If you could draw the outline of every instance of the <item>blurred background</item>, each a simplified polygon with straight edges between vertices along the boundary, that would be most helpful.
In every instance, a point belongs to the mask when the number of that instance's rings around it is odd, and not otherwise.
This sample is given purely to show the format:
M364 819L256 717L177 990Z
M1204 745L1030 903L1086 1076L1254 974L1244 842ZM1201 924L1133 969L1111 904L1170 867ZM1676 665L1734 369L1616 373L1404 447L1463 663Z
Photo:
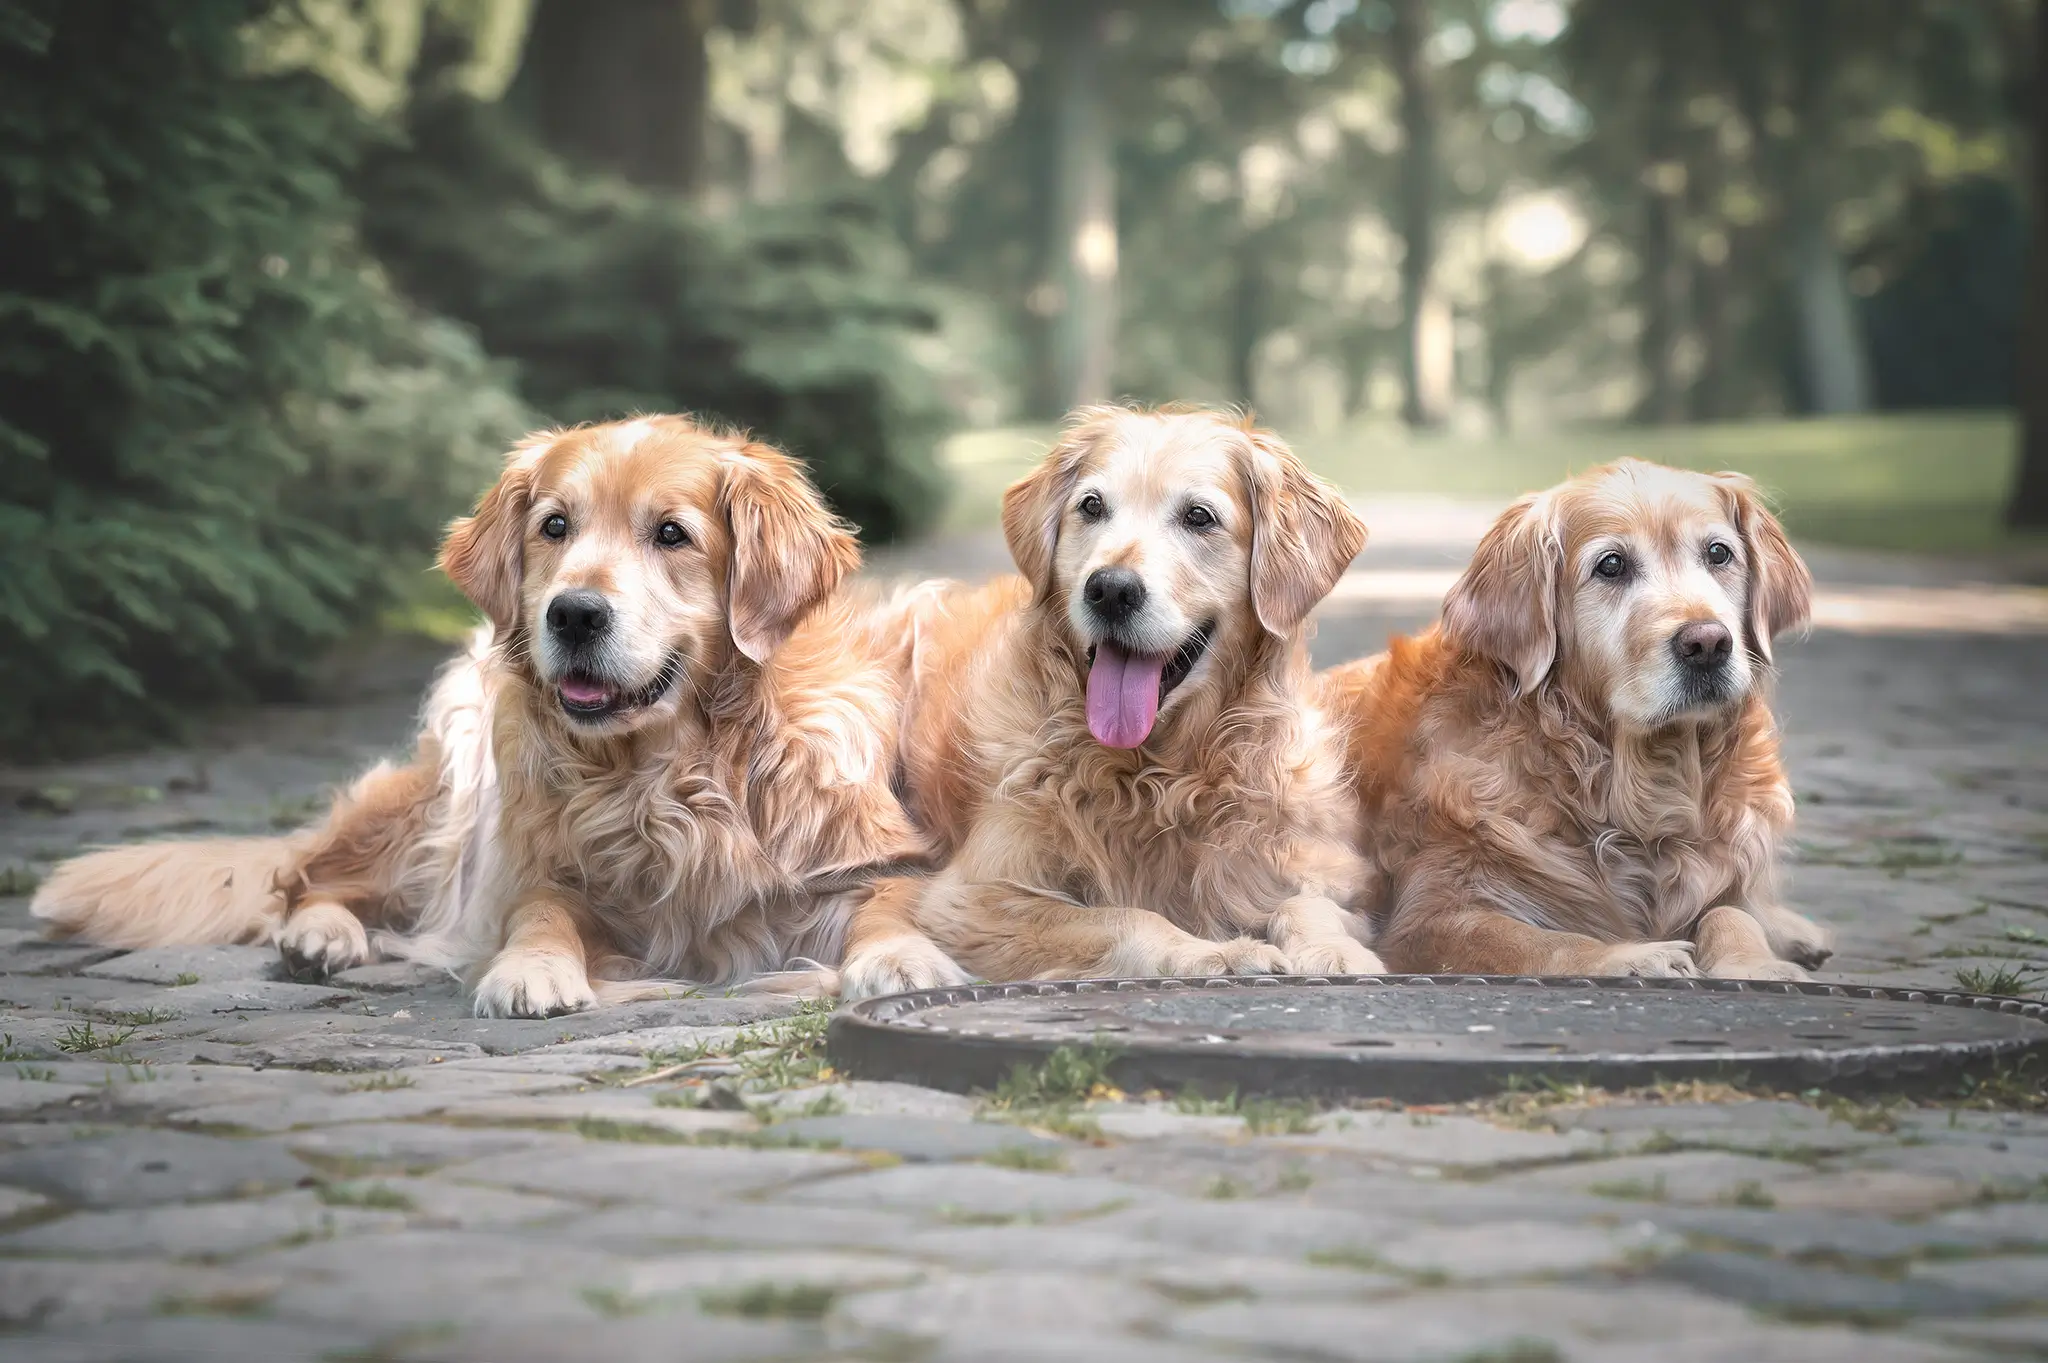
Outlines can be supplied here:
M246 699L294 694L332 657L394 632L448 633L466 617L426 569L441 525L473 501L509 441L533 425L683 408L751 426L802 456L873 543L989 525L999 488L1037 456L1066 407L1114 397L1245 402L1355 494L1501 498L1622 453L1757 474L1803 537L1898 550L2038 554L2048 514L2048 383L2035 337L2048 317L2041 225L2044 16L2031 0L0 0L0 179L8 198L0 299L0 750L21 759L134 742Z

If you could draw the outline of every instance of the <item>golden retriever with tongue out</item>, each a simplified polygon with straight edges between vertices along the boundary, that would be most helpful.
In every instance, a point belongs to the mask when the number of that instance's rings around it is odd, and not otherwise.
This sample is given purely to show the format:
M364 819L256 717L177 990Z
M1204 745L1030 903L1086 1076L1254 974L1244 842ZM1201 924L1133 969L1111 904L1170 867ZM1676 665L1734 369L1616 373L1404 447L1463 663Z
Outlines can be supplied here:
M952 857L939 876L883 881L850 930L841 982L849 997L988 978L1377 972L1364 920L1350 910L1365 890L1337 742L1311 702L1306 619L1364 544L1366 529L1336 491L1312 476L1281 441L1238 418L1199 410L1095 408L1078 413L1053 452L1004 496L1003 527L1022 577L935 592L918 613L902 739L903 788L915 818Z

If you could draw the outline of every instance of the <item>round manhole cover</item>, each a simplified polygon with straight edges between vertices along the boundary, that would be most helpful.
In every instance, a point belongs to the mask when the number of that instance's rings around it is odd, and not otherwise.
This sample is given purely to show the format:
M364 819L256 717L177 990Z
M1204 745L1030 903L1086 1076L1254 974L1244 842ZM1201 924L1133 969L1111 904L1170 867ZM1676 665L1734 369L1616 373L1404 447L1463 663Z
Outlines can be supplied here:
M1689 1079L1721 1079L1780 1089L1926 1091L2048 1054L2048 1005L1954 993L1710 980L1625 980L1375 976L1103 981L1005 984L920 991L864 1001L835 1016L828 1041L832 1063L848 1074L963 1091L993 1087L1017 1065L1038 1063L1059 1046L1106 1048L1113 1077L1125 1088L1450 1102L1547 1080L1619 1087Z

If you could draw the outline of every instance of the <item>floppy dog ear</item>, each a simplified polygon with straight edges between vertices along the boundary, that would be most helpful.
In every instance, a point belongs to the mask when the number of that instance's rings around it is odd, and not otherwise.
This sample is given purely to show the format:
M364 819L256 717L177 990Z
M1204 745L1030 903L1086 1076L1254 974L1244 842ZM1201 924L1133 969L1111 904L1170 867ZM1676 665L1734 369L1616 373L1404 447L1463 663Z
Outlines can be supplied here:
M828 599L860 561L860 548L850 528L832 513L794 459L758 442L745 445L729 463L721 495L722 508L733 540L727 583L728 628L735 646L754 663L764 662L811 611Z
M1733 517L1744 544L1748 568L1747 592L1749 646L1766 664L1772 660L1772 641L1778 634L1805 624L1810 616L1813 583L1809 569L1790 544L1779 522L1769 511L1753 481L1741 474L1723 474L1716 476L1730 502Z
M1286 635L1298 628L1312 609L1329 593L1367 541L1367 527L1335 488L1311 473L1284 442L1266 431L1250 431L1245 476L1251 504L1250 587L1255 612L1262 627L1273 635Z
M533 482L541 459L561 433L549 430L526 437L507 456L500 478L484 493L472 515L451 522L438 557L439 568L501 631L511 629L517 622L526 520L531 508Z
M1005 490L1002 500L1002 525L1008 547L1021 574L1032 584L1035 599L1043 601L1052 589L1053 564L1061 522L1083 460L1092 449L1100 427L1100 413L1088 409L1073 419L1059 442L1031 472Z
M1514 673L1520 695L1534 691L1549 673L1556 659L1558 582L1563 552L1547 494L1534 494L1521 499L1487 531L1468 566L1446 595L1442 619L1445 636L1461 647L1505 665Z

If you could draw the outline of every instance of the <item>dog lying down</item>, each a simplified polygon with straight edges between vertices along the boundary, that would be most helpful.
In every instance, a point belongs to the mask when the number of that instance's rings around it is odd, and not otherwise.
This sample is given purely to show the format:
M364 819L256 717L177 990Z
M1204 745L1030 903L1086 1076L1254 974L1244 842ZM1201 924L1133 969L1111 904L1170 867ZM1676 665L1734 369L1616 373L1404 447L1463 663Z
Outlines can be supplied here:
M1022 576L936 595L921 605L902 736L907 799L947 864L938 875L884 881L851 933L841 980L852 997L964 981L972 974L994 979L1379 971L1364 919L1353 911L1369 881L1354 847L1338 737L1313 703L1306 620L1363 545L1367 531L1348 505L1272 435L1213 412L1103 408L1080 412L1044 463L1005 494L1002 527Z
M1381 880L1373 904L1390 966L1409 972L1740 977L1800 981L1830 954L1824 931L1777 901L1773 876L1777 845L1792 823L1793 803L1768 702L1775 637L1808 619L1811 577L1746 477L1689 473L1627 459L1518 502L1489 532L1446 600L1440 624L1382 654L1326 673L1326 701L1348 726L1349 767L1359 791L1358 839Z
M298 974L344 970L384 950L468 972L480 1015L543 1016L662 991L661 976L722 985L838 957L863 884L877 871L922 862L927 846L892 792L901 683L912 635L903 604L838 590L859 550L790 458L676 416L537 434L518 447L472 517L453 524L440 557L444 570L492 621L433 686L412 761L367 772L314 827L284 838L156 843L98 852L61 865L34 899L33 911L58 931L120 946L275 940ZM769 985L830 989L831 972L802 969Z

